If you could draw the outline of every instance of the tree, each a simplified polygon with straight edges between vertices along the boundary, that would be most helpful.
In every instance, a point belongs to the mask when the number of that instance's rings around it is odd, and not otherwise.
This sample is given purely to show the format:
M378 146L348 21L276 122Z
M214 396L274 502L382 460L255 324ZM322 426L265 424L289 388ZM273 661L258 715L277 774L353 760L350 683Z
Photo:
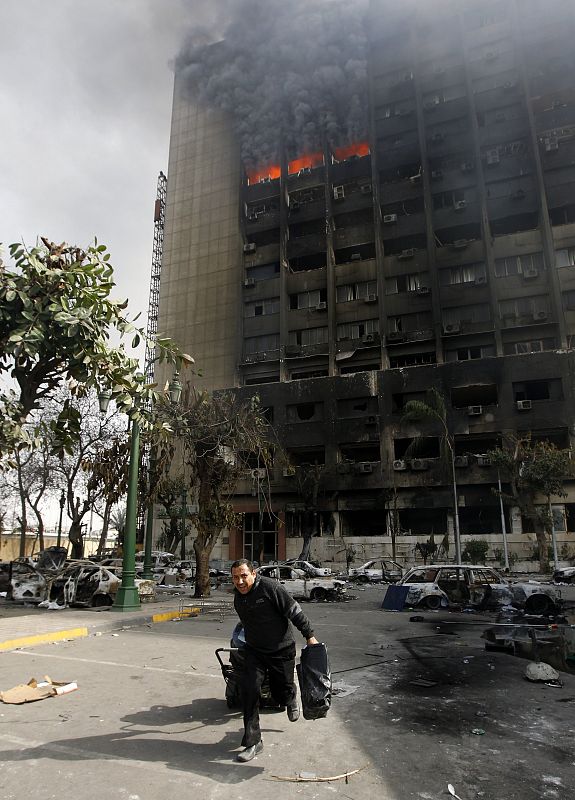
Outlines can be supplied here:
M413 400L408 401L405 405L401 421L406 422L427 420L439 424L441 432L440 437L440 456L442 463L450 465L453 499L455 534L455 557L456 563L461 563L461 549L458 504L455 464L454 439L449 429L446 405L443 397L439 391L433 387L427 392L425 401ZM415 438L411 446L412 454L416 452L422 437Z
M299 494L303 500L304 508L301 514L301 532L303 537L302 548L298 558L302 560L310 560L312 538L319 533L320 519L318 508L318 500L323 477L325 472L325 466L321 464L308 464L298 466L296 472L296 478Z
M169 469L178 448L185 468L185 478L197 509L188 513L197 531L193 544L196 561L195 596L206 596L210 594L209 557L223 529L232 527L238 520L231 501L239 479L256 463L267 470L271 463L270 429L256 397L244 402L235 394L223 392L212 394L188 386L184 389L180 404L174 405L165 399L159 399L155 410L162 435L158 434L155 444L158 462Z
M12 383L0 391L0 456L9 456L17 447L34 442L35 437L23 428L23 424L40 404L66 383L73 394L104 389L110 392L119 409L138 419L143 419L144 401L156 396L153 388L147 385L136 360L127 356L122 345L113 348L109 343L110 337L132 335L132 346L137 347L143 333L124 314L128 302L112 301L113 271L105 245L96 243L85 250L62 243L58 245L42 237L41 245L31 249L19 244L10 245L10 253L15 262L15 269L7 269L0 260L0 377L10 378ZM69 402L62 407L54 425L55 439L61 451L68 451L79 436L79 421ZM157 339L158 360L165 358L176 365L189 360L169 339Z
M551 496L565 497L564 484L565 479L572 476L573 472L569 450L557 448L555 444L545 441L534 441L530 436L509 436L502 447L491 450L488 454L491 463L499 472L509 485L509 492L500 492L504 501L518 507L523 517L529 519L533 523L538 545L540 570L544 574L549 570L548 548L553 528L551 505ZM546 502L540 503L542 497Z

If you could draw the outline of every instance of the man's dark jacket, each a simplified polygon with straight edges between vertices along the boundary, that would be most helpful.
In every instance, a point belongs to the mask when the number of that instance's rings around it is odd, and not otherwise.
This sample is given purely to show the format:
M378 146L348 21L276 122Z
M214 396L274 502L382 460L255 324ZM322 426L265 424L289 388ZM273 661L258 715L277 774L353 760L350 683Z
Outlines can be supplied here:
M267 653L275 652L295 641L289 624L290 620L306 639L313 637L313 630L310 622L303 612L300 606L281 584L276 580L258 575L249 592L243 596L236 588L234 592L234 607L244 627L246 644L256 650Z

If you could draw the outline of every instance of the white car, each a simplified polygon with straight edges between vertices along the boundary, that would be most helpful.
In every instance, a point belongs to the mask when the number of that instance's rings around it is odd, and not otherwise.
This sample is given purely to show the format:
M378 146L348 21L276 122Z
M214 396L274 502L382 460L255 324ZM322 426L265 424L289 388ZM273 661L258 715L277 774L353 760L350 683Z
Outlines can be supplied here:
M575 583L575 566L570 566L561 568L555 570L553 576L553 580L558 583Z
M290 594L296 598L303 598L313 600L320 600L337 599L346 592L345 581L328 578L319 578L307 577L303 571L295 569L287 565L271 565L260 567L257 571L260 575L277 580L281 583Z
M482 608L495 606L512 605L531 614L551 614L556 612L560 593L552 587L533 581L511 583L503 578L495 569L481 565L455 564L457 565L437 564L412 568L398 584L410 587L404 604L411 606L420 606L432 609L448 606L451 602L460 603Z
M349 575L350 579L365 583L381 581L387 583L395 583L401 579L403 572L402 567L396 562L390 559L378 558L369 561L357 568L349 568Z
M323 577L330 576L332 573L331 568L323 567L306 560L296 559L290 559L283 562L284 565L288 565L295 569L301 570L308 575L315 577Z

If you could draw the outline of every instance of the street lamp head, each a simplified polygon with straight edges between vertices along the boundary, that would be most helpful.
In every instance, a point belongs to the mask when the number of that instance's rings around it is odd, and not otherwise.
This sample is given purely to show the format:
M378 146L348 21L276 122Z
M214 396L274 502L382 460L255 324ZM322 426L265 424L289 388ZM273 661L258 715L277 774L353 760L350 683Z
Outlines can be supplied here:
M65 497L65 492L63 488L61 491L61 494L59 500L60 508L63 509L64 507L66 498Z
M173 377L168 386L168 391L170 402L175 405L179 402L181 396L182 390L182 386L179 377L179 372L176 371L173 376Z
M106 414L112 395L112 391L109 389L101 389L98 394L99 408L101 414Z

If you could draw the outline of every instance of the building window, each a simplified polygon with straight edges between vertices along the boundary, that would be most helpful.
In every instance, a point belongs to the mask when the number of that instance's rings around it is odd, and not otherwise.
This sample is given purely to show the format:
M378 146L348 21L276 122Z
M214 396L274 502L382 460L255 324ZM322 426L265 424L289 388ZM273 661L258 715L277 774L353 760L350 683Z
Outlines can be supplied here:
M377 281L364 281L358 283L342 285L336 287L336 294L337 302L347 302L357 300L377 299Z
M279 262L271 262L273 263L264 264L251 267L246 270L246 277L255 281L271 279L277 276L280 271L280 266Z
M462 265L440 270L440 282L442 286L456 285L466 283L473 283L486 280L486 274L485 265L483 262L473 263L474 264Z
M453 307L444 309L442 315L443 325L451 325L461 323L468 323L491 322L491 315L489 305L486 303L457 307Z
M537 352L548 351L556 349L556 342L554 338L545 338L541 339L508 343L504 344L503 349L504 355L508 355L525 354Z
M245 318L262 316L279 313L280 307L280 300L278 297L255 301L245 304Z
M414 353L406 355L394 356L390 356L390 368L398 368L430 364L436 363L436 356L435 352L428 352L424 353Z
M530 322L539 320L544 321L548 313L548 299L545 295L504 300L499 302L499 310L504 323L513 324L518 320Z
M299 422L318 421L323 419L323 402L310 402L308 403L303 403L286 406L286 417L288 422Z
M446 350L446 361L458 361L473 360L495 356L495 347L492 345L484 345L482 346L473 346L454 349L454 350Z
M324 289L313 290L290 295L290 310L312 309L316 308L321 302L327 302L327 291L324 287Z
M545 269L545 264L542 252L528 254L511 256L495 260L495 273L496 277L505 277L513 275L522 275L526 277L536 276L537 272Z
M562 249L555 251L556 268L575 266L575 247L568 248Z
M370 319L368 320L359 321L337 325L337 340L339 341L349 339L359 339L364 336L371 334L379 334L379 319Z
M325 344L328 340L328 330L327 325L323 327L319 327L292 331L289 333L288 342L291 345L298 345L303 346L310 345Z
M251 354L258 353L279 349L279 334L269 334L260 336L246 338L244 344L245 354Z
M426 275L415 273L400 275L392 277L386 279L385 286L386 295L410 292L414 292L422 288L426 285Z
M406 314L388 317L388 333L406 333L431 329L433 324L431 312L426 311L412 314Z

